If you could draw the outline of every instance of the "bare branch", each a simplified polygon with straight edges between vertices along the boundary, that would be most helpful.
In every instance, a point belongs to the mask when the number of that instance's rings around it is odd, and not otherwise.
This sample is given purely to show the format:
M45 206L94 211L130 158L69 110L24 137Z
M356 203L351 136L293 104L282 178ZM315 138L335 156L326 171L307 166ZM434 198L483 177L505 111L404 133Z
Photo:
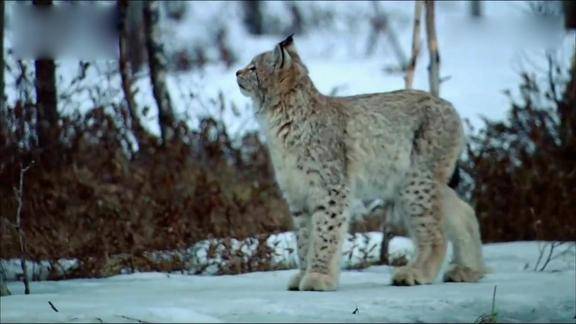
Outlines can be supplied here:
M54 312L59 312L59 310L55 307L51 301L48 301L49 304Z
M554 259L553 254L555 248L559 247L566 242L552 242L549 247L549 251L548 256L542 267L541 267L539 271L541 272L545 270L545 269L548 265L550 261Z

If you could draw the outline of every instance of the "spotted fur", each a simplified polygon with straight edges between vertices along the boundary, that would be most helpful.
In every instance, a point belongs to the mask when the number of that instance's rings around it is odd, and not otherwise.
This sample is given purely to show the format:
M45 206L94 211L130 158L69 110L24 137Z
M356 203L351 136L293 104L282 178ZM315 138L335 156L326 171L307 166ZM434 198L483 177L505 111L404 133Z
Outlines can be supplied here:
M451 104L422 91L408 90L344 97L325 96L318 91L308 75L308 71L297 52L293 41L291 36L276 46L274 50L257 55L247 67L237 72L237 81L242 92L252 98L261 127L266 136L276 178L294 218L301 271L289 283L289 290L334 290L338 286L342 240L347 230L350 199L383 199L390 208L387 214L406 226L417 246L417 256L411 264L397 270L393 278L393 285L410 285L431 283L437 275L445 255L447 238L455 244L454 266L445 276L446 281L477 281L484 273L478 224L473 210L452 191L447 185L464 142L461 120Z

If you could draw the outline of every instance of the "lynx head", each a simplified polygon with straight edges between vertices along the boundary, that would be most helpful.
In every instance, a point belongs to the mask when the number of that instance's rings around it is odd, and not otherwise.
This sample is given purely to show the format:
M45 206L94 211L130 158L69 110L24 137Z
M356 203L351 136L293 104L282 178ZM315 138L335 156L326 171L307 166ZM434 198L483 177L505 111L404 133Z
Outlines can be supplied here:
M249 96L260 104L271 98L275 98L285 93L294 88L300 79L306 76L308 72L306 67L301 61L295 47L292 34L288 38L277 44L273 50L262 53L253 58L251 62L244 68L236 71L237 80L240 90L245 96Z

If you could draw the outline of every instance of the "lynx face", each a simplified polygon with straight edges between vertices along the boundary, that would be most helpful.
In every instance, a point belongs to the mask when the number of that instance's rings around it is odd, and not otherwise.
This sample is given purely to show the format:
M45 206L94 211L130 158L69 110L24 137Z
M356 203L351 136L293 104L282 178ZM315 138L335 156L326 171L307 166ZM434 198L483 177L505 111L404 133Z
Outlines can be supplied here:
M277 73L277 69L273 55L269 52L266 52L257 56L244 68L236 72L237 82L241 91L245 96L254 97L258 97L261 88L269 88L272 83L270 80L274 78Z
M264 103L268 99L273 98L294 87L297 83L299 79L307 74L307 69L302 63L294 47L291 35L284 41L278 44L273 50L262 53L253 58L251 62L244 68L236 71L237 82L242 93L246 96L250 97L260 103Z

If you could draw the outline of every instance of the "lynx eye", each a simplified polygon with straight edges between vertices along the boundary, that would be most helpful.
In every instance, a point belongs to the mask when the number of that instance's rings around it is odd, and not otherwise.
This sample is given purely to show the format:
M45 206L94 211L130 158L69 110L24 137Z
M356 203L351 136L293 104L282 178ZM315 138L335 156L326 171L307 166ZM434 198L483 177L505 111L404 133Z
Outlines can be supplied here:
M255 66L251 66L247 69L249 69L249 71L255 71L256 69L256 67Z

